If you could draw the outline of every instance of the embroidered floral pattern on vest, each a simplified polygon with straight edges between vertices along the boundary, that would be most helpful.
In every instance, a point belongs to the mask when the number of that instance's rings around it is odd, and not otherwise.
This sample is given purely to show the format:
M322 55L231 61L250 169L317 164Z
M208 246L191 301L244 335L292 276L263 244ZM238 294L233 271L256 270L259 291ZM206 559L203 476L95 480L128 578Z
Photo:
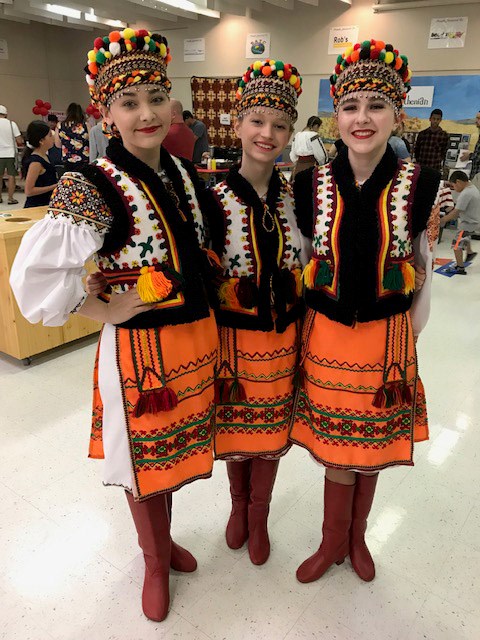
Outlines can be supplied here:
M420 168L412 163L402 163L393 178L381 193L377 203L379 238L376 291L378 299L399 292L407 295L414 290L415 278L413 259L412 233L410 224L413 195L413 188L418 178ZM313 242L314 255L302 274L307 289L321 290L334 299L338 299L340 263L339 238L341 224L345 209L343 200L334 179L330 164L316 170L314 178L316 182L316 214Z
M255 295L251 295L251 282L256 285L255 290L259 286L262 267L262 263L255 230L253 208L242 201L230 188L226 182L220 182L213 191L224 213L226 230L225 249L220 261L224 271L224 281L219 288L220 308L257 316L257 302ZM295 279L297 296L302 294L301 272L305 261L301 237L295 220L293 194L290 186L281 175L282 185L277 203L275 223L279 239L279 246L277 254L277 264L281 270L287 270L292 273Z
M95 163L105 174L121 196L130 219L130 229L129 238L125 246L117 253L107 256L100 255L96 257L98 267L104 274L114 292L125 291L140 283L139 276L145 280L147 275L151 278L166 276L162 280L162 287L152 290L153 299L145 301L160 301L158 305L171 307L183 304L181 265L173 233L161 207L146 184L133 178L127 173L121 170L107 158L101 158ZM203 243L205 238L205 230L200 209L190 177L178 159L174 160L180 172L191 210L199 243ZM179 215L183 215L179 209ZM161 289L163 293L157 293Z

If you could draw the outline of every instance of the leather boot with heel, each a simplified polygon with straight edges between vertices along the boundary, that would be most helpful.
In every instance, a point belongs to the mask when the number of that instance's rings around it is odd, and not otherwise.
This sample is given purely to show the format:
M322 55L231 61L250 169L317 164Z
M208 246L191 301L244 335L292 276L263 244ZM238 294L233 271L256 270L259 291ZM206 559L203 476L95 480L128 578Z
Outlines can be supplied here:
M142 596L142 605L145 616L150 619L158 622L162 621L167 617L169 608L169 578L171 551L170 525L166 498L164 494L150 498L142 502L136 502L131 493L125 492L137 532L140 546L143 552L145 563L145 575Z
M322 529L323 535L322 543L316 553L311 556L301 564L296 573L297 579L303 583L313 582L323 576L333 563L342 564L349 551L349 534L352 518L352 508L355 485L345 485L333 482L325 477L324 496L324 520Z
M232 504L232 508L226 529L226 541L229 548L234 549L240 549L244 544L248 538L248 511L251 461L249 458L248 460L236 462L226 462L229 481Z
M197 562L194 556L186 549L175 543L171 538L171 554L170 567L174 570L180 572L194 572L197 568ZM167 506L170 524L171 527L172 517L172 492L166 493Z
M279 462L278 460L268 460L256 458L251 460L250 487L250 500L248 510L248 534L249 532L248 545L249 555L252 563L256 565L261 565L266 562L270 554L270 545L267 524L271 499Z
M360 578L367 582L372 581L375 576L375 565L365 541L365 535L367 527L367 519L372 506L378 478L378 473L374 475L366 475L357 473L353 504L349 551L351 563L355 571Z

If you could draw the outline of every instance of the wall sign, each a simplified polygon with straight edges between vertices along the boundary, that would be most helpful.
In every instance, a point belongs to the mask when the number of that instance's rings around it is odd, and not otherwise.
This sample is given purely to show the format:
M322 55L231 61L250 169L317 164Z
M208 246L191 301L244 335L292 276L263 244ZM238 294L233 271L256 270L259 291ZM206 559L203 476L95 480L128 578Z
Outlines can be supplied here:
M195 38L193 39L184 39L184 62L205 61L205 38Z
M8 47L7 40L3 39L0 39L0 59L4 60L8 60L9 56L8 55Z
M328 48L328 54L340 54L349 46L353 46L358 40L358 36L359 30L358 26L343 26L339 27L334 27L330 29Z
M468 17L448 17L446 18L433 18L431 21L428 45L428 48L460 48L464 47L468 23Z
M270 33L255 33L251 34L248 34L246 38L246 49L245 58L261 58L262 60L270 56Z

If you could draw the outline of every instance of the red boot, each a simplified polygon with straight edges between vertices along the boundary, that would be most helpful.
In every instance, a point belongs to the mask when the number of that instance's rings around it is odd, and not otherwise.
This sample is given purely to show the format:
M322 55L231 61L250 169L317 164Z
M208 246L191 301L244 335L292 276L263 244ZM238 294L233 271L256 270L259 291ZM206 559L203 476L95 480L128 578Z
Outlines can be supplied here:
M366 475L357 473L353 505L352 522L350 533L350 548L349 552L352 565L358 576L363 580L368 582L373 580L375 576L375 565L367 546L365 542L365 534L367 526L367 518L370 512L375 492L378 477L378 473L374 475Z
M145 564L145 574L142 597L142 605L145 616L150 619L159 622L165 619L168 614L169 606L169 578L171 547L170 534L170 526L165 495L155 496L143 502L136 502L131 494L126 492L128 502L138 535L140 545L144 554Z
M250 479L251 459L239 462L227 462L227 470L230 486L230 491L232 502L232 509L226 529L226 542L230 549L238 549L242 547L248 538L248 508Z
M321 577L333 563L342 564L349 551L349 534L352 518L352 507L355 485L345 485L333 482L325 477L324 498L324 506L323 539L318 551L301 564L296 573L297 579L303 583L313 582Z
M197 568L197 562L194 556L187 550L176 543L171 538L171 552L170 567L176 571L183 572L194 572ZM172 492L166 493L167 506L170 524L171 526L172 516Z
M267 523L271 498L277 472L279 460L268 460L256 458L251 460L250 489L250 500L248 510L248 530L249 534L248 545L249 555L253 564L258 565L264 564L268 559L270 552L270 543L268 534Z

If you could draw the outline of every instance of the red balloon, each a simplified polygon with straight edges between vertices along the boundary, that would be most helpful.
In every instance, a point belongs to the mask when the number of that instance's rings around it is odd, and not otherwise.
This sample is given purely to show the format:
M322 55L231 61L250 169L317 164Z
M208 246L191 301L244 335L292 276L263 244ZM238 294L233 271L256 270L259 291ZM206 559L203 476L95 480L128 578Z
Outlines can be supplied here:
M97 120L101 118L102 116L100 112L101 111L95 110L93 114L93 117Z
M36 101L35 99L35 103L38 107L42 107L44 103L43 104L43 100L39 99L37 99Z
M89 104L86 109L86 113L90 115L92 115L94 111L94 106L91 104Z
M32 112L36 115L40 115L41 111L40 113L40 108L38 106L34 106L32 109Z
M48 110L50 110L52 105L48 102L44 102L44 105L43 106Z
M40 108L40 114L43 116L47 116L48 114L48 109L44 108L46 107L41 107L43 108Z

